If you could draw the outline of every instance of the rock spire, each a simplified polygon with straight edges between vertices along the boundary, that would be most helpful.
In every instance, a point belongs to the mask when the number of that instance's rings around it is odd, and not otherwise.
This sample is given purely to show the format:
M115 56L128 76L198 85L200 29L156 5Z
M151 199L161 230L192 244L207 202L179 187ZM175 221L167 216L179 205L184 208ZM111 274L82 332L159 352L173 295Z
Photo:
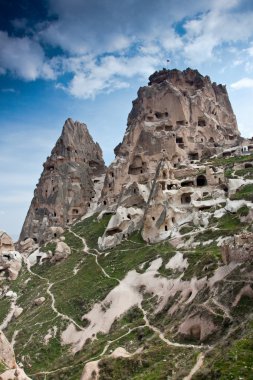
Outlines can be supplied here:
M63 127L62 133L51 153L43 165L44 169L34 192L34 196L32 201L21 232L19 242L24 241L30 238L36 243L42 244L47 240L53 237L57 237L61 233L63 228L74 222L78 218L86 213L91 205L95 195L94 182L99 182L105 171L105 167L100 146L94 142L89 133L86 125L78 122L75 122L71 119L67 119Z

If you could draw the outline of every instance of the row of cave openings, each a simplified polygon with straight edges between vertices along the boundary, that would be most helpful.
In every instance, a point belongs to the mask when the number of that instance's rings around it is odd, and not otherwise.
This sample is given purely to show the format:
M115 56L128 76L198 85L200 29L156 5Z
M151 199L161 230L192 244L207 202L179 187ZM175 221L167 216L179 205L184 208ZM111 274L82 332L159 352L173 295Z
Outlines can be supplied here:
M162 112L156 111L154 114L152 110L151 111L150 109L149 114L146 115L146 120L150 122L159 120L168 119L169 115L170 114L166 111L167 112ZM199 116L201 117L198 117L197 126L201 127L205 127L207 124L206 125L206 120L203 116ZM176 122L176 126L188 126L188 121L184 120L177 120ZM169 127L173 129L173 125L171 125L167 127Z
M188 180L184 181L181 183L181 187L195 187L195 186L199 187L203 187L208 185L208 183L207 179L205 175L198 175L196 179L196 183L192 180ZM172 190L175 185L176 184L167 184L167 186L165 181L161 181L159 182L162 187L162 190ZM188 202L182 202L185 203L190 203Z
M128 174L135 175L146 173L147 169L147 163L142 160L141 156L137 155L138 156L135 156L131 164L130 165L128 170ZM191 161L195 161L199 160L199 156L198 152L190 152L188 155L189 160ZM181 138L178 138L177 141L180 145L181 143L178 141L182 141ZM174 164L175 168L177 165L178 164ZM113 178L113 173L111 175Z

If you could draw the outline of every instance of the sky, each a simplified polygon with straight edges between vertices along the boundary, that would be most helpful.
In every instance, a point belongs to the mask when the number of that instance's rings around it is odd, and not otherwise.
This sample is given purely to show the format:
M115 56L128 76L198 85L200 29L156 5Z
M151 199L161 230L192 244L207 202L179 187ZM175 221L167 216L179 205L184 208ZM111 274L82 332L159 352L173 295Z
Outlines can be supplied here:
M107 165L114 159L113 149L122 140L127 121L127 117L139 87L147 84L149 75L163 67L183 69L190 67L210 76L213 81L226 85L242 136L249 137L253 135L251 118L253 87L253 6L252 0L57 0L0 0L0 229L6 230L13 238L17 239L33 195L33 191L42 171L42 165L51 151L61 132L64 122L68 117L86 123L92 136L102 147Z

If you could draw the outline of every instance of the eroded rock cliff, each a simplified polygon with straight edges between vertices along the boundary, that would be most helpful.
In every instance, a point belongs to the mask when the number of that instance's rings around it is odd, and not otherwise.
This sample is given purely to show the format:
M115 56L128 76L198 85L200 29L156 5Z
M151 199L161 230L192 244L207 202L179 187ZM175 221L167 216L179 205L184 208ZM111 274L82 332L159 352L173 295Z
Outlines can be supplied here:
M103 176L105 171L105 167L100 146L94 142L88 131L87 125L68 119L65 123L61 135L51 153L44 164L44 168L34 193L34 196L22 229L19 241L22 242L20 246L22 250L27 249L25 241L33 238L33 242L41 244L51 238L56 237L63 232L62 228L71 224L78 218L86 213L91 205L96 194L95 185L103 180Z

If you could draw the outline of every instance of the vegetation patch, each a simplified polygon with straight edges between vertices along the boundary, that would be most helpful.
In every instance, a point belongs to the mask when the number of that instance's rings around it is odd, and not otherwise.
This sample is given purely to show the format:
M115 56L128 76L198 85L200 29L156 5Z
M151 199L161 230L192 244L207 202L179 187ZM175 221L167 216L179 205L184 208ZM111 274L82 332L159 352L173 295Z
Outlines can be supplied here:
M244 199L253 202L253 184L248 184L239 188L237 192L235 194L231 195L230 199L233 200L239 200Z

